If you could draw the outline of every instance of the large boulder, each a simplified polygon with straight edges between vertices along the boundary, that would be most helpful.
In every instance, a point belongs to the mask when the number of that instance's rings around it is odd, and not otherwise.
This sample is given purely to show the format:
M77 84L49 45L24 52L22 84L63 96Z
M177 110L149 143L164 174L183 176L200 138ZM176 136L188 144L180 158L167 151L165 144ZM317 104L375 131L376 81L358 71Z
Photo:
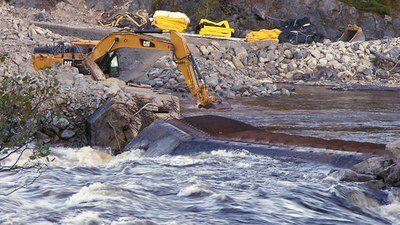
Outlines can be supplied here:
M111 148L113 154L117 154L121 153L123 148L145 127L155 120L153 113L149 113L145 108L147 106L141 106L139 101L122 102L121 100L113 98L109 100L104 104L93 114L87 119L87 133L90 145L93 146L107 147Z
M353 166L353 170L359 173L364 174L373 175L377 175L383 172L384 171L393 164L393 162L390 158L386 157L372 157Z
M398 140L397 140L393 142L386 145L386 150L390 152L398 164L400 164L400 139Z

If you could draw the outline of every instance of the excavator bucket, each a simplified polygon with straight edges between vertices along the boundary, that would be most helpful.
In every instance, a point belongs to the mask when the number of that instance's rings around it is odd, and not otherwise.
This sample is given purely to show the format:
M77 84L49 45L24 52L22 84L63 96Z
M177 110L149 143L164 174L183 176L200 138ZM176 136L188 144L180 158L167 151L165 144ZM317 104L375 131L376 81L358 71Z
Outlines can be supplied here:
M232 108L229 102L222 100L216 100L215 102L211 102L204 105L200 105L200 108L210 109L219 110L228 110L232 109Z
M338 41L348 42L365 41L365 36L363 32L362 28L356 25L348 25L348 26L344 31L340 38L339 37Z

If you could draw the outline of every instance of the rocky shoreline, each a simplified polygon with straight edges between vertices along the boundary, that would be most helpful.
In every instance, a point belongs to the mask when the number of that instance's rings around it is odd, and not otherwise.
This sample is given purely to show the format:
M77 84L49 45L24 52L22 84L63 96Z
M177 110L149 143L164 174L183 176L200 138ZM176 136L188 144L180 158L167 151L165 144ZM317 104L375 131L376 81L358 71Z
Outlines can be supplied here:
M223 97L247 97L270 96L279 94L290 95L291 90L277 88L276 83L315 85L326 85L339 87L345 85L362 86L391 87L396 88L400 87L400 65L395 65L390 68L379 62L378 57L373 53L378 52L387 57L396 60L400 55L400 38L351 43L339 42L331 42L327 40L323 43L318 43L303 45L279 44L275 42L265 42L253 43L215 40L196 40L188 36L191 50L212 91ZM154 87L175 91L181 91L185 89L185 84L179 71L175 70L176 66L170 55L159 59L155 65L147 73L148 84Z

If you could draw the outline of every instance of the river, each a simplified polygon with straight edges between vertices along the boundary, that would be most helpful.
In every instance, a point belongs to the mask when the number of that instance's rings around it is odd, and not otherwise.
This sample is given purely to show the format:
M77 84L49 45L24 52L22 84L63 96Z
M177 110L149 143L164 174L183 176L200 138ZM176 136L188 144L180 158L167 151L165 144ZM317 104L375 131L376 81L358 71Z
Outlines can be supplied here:
M0 224L244 224L400 224L400 194L397 189L391 188L379 191L368 188L365 184L340 182L332 166L305 161L275 159L265 156L250 154L244 148L233 151L218 149L210 153L204 153L188 156L164 156L152 158L146 157L138 150L115 156L111 156L102 151L88 147L80 148L52 147L52 161L35 183L8 196L0 196ZM214 113L234 118L274 131L343 139L384 143L400 138L400 100L397 92L336 92L321 88L300 88L295 96L278 98L238 99L231 101L234 110ZM36 171L28 171L22 175L0 174L0 193L4 193L25 176L34 176ZM188 102L184 102L183 109L185 115L195 115L200 114Z

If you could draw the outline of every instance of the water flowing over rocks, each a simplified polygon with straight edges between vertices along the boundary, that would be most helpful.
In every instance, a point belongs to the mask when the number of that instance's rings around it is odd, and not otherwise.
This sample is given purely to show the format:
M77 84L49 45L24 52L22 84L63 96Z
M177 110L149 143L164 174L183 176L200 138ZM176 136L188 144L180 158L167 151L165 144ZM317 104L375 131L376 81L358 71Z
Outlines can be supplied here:
M352 169L356 172L365 176L371 177L367 184L378 189L385 187L385 185L397 187L400 187L400 165L394 161L389 157L372 157L364 161L354 165ZM353 179L353 181L360 181L362 180ZM352 178L355 176L349 176Z

